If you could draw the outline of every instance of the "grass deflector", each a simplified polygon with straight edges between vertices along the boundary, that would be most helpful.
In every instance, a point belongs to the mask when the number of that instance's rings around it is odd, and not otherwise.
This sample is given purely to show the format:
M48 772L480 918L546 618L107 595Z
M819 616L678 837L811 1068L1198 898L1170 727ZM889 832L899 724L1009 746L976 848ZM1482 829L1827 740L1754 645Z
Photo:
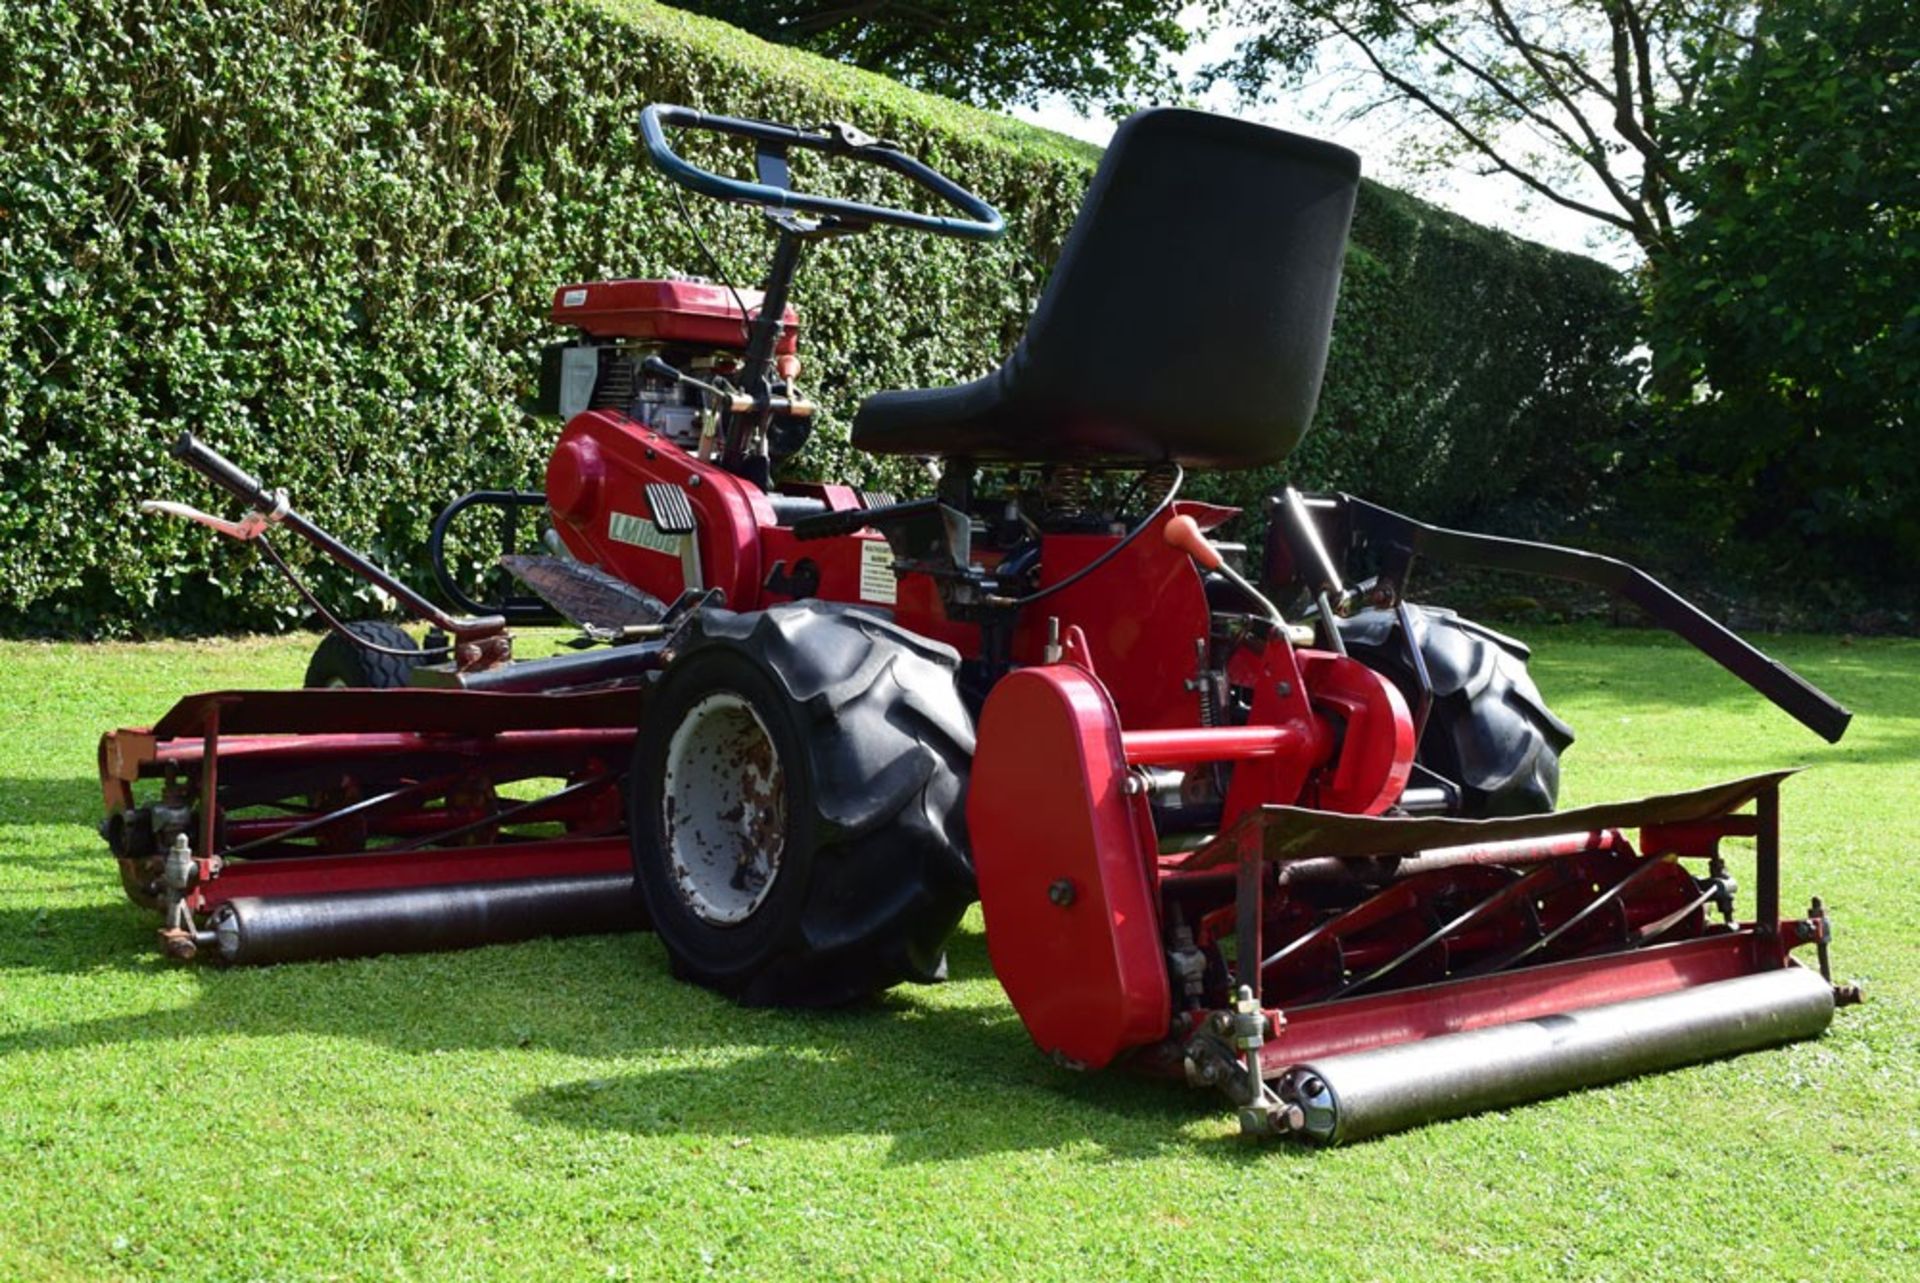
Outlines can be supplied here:
M475 492L441 514L430 549L448 610L336 541L263 483L190 436L175 453L250 509L239 523L156 503L262 547L288 529L387 591L429 628L424 646L392 624L333 622L300 690L195 694L148 729L111 732L100 748L106 826L129 896L162 912L166 950L242 963L461 946L567 931L652 928L681 976L749 1004L831 1005L944 974L946 937L977 896L996 974L1042 1052L1074 1068L1126 1065L1224 1091L1247 1131L1330 1143L1819 1033L1851 992L1829 982L1825 912L1781 917L1777 774L1556 814L1559 759L1574 735L1541 701L1519 642L1406 595L1419 558L1590 582L1635 602L1828 741L1843 734L1849 713L1635 568L1594 554L1431 527L1346 495L1273 494L1259 542L1215 542L1232 510L1180 498L1185 469L1270 466L1300 441L1317 399L1359 172L1354 154L1310 139L1186 110L1138 114L1115 135L1023 340L999 370L966 386L876 394L852 421L857 448L927 461L935 493L917 499L782 478L811 431L789 290L815 243L887 227L976 239L1000 234L998 213L923 162L843 124L812 131L656 105L642 116L648 150L667 177L699 193L759 208L776 246L759 291L694 280L588 282L558 289L552 319L575 333L545 352L539 408L563 422L541 493ZM500 562L523 587L494 603L456 581L445 542L469 515L492 508L510 532ZM796 192L789 160L878 166L937 213ZM667 131L700 132L751 149L753 179L726 177L678 155ZM559 616L581 630L575 654L516 661L508 623ZM1731 836L1755 842L1752 918L1743 920L1719 844ZM545 518L535 552L512 544L517 514ZM1788 954L1814 944L1818 973Z

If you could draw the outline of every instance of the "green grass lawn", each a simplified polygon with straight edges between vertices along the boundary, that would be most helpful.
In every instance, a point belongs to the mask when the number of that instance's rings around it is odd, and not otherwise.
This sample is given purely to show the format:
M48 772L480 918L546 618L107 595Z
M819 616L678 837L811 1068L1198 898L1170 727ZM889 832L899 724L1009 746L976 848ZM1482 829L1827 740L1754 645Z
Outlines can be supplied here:
M93 742L103 727L153 720L176 694L202 687L294 684L312 639L80 647L0 643L0 702L11 724L0 748L0 1278L898 1277L1145 1278L1920 1278L1920 890L1920 643L1780 638L1773 650L1858 712L1846 743L1828 748L1691 651L1651 634L1539 629L1531 631L1542 688L1578 731L1562 801L1587 803L1801 762L1815 767L1784 792L1787 908L1824 893L1840 925L1835 961L1870 994L1818 1043L1721 1062L1327 1152L1243 1144L1220 1100L1172 1085L1057 1070L1034 1052L990 973L977 912L953 944L951 984L898 990L871 1008L827 1015L745 1012L669 979L661 948L647 935L542 942L473 952L227 972L159 960L149 917L125 902L98 838Z

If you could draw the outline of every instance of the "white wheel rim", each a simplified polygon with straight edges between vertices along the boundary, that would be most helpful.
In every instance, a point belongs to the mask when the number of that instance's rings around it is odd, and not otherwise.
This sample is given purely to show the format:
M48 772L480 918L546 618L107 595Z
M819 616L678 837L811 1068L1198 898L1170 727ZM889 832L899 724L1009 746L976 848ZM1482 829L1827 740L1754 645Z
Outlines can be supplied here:
M714 925L737 925L752 915L768 897L781 868L786 826L786 800L783 774L775 743L754 708L741 696L721 690L695 702L675 728L667 748L661 803L661 822L669 872L680 895L697 916Z

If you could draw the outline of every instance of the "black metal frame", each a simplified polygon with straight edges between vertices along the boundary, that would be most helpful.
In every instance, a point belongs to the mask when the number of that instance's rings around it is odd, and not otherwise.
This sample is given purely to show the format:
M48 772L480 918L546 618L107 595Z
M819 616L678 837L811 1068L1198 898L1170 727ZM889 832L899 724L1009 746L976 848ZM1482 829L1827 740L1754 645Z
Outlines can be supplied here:
M1784 665L1764 654L1643 570L1610 556L1553 545L1455 530L1424 523L1350 495L1340 494L1311 499L1315 509L1332 510L1350 553L1368 549L1378 558L1382 581L1391 586L1395 600L1402 596L1414 561L1420 558L1561 579L1591 585L1636 605L1828 742L1838 742L1851 722L1851 712ZM1296 566L1310 565L1310 550L1289 548Z
M508 621L525 624L560 622L560 616L543 600L534 595L508 596L498 603L480 603L460 589L446 563L444 542L456 518L473 506L493 506L502 509L501 556L510 556L519 551L517 520L520 508L546 508L546 496L543 492L499 490L477 490L457 498L439 513L432 524L427 545L428 557L435 583L444 597L459 609L481 614L496 615Z

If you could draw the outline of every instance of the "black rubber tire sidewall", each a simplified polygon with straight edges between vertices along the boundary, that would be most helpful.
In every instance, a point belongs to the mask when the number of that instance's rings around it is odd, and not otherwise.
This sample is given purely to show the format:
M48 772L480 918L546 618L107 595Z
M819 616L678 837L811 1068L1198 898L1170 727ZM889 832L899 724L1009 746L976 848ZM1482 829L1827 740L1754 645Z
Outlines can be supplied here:
M409 651L408 655L389 655L361 646L331 630L316 647L306 670L302 686L309 688L340 686L359 689L391 689L409 686L412 672L427 659L411 636L396 625L383 621L359 621L346 624L347 631L364 641L387 649Z
M795 709L766 672L739 652L714 647L686 658L649 697L645 719L650 731L636 741L629 794L629 819L635 839L635 874L655 928L678 965L693 972L685 978L735 993L784 950L804 912L815 848L814 784L802 729ZM659 852L665 834L660 809L666 754L674 730L694 704L719 690L733 693L748 702L772 740L787 790L785 836L781 864L769 894L744 922L720 927L701 919L674 885L664 860L640 857L642 840Z
M946 941L977 893L964 829L965 796L975 742L973 720L958 689L959 654L867 611L808 601L738 614L711 607L690 619L676 658L647 697L628 781L630 829L636 877L676 974L750 1005L825 1007L859 1001L900 982L944 979ZM780 756L787 798L787 839L776 884L747 920L732 925L707 922L682 896L667 865L661 816L667 747L688 709L716 689L728 690L754 708Z
M1552 713L1530 677L1528 648L1522 643L1446 609L1409 604L1409 611L1437 689L1417 760L1462 788L1462 814L1469 819L1551 813L1557 802L1560 756L1574 739L1572 729ZM1341 633L1350 653L1396 683L1411 709L1419 707L1419 685L1393 612L1370 609L1342 622Z

